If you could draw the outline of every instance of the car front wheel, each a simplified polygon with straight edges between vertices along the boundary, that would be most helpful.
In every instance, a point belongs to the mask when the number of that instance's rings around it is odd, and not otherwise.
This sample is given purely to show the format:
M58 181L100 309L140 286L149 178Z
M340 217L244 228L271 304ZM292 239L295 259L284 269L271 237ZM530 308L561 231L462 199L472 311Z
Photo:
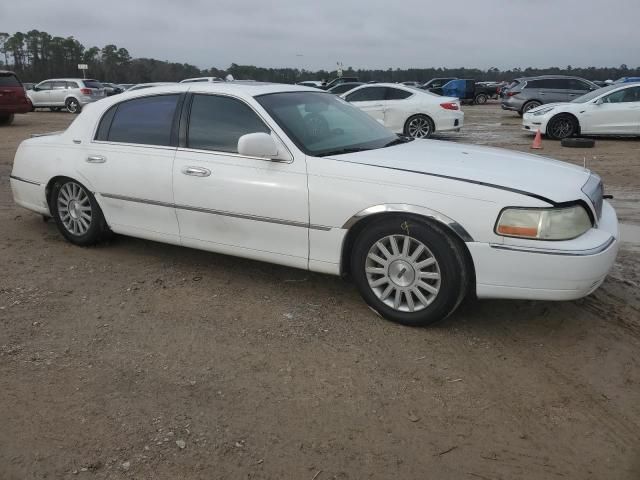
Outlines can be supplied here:
M54 184L51 194L51 212L62 235L70 242L82 246L88 246L98 243L104 236L109 231L100 208L91 192L78 182L70 179L61 179Z
M455 310L466 294L469 278L462 248L457 240L453 238L438 225L410 218L394 217L376 223L362 232L355 241L351 261L351 273L358 288L365 301L377 312L387 319L407 325L416 326L428 325L445 318Z
M3 125L9 125L13 122L14 118L14 114L12 112L11 114L5 115L0 116L0 126Z
M547 126L546 133L549 138L557 140L561 140L572 136L577 133L578 129L577 123L574 117L570 115L564 115L557 115L551 118Z

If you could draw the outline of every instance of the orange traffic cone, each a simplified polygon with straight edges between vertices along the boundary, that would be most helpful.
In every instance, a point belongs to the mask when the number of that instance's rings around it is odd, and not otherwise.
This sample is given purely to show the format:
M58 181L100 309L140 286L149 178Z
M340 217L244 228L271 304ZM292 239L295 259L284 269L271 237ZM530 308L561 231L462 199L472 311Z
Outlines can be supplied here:
M537 129L537 132L530 148L533 149L542 149L542 141L540 129Z

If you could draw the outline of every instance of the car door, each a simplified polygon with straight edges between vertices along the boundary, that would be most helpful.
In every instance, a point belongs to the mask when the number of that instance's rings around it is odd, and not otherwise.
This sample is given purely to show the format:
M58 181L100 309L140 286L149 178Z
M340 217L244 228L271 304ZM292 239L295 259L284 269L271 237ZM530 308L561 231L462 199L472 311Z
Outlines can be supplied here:
M306 166L304 157L292 158L290 162L273 161L269 159L243 156L237 153L238 139L245 134L261 132L270 133L282 149L286 148L256 110L243 99L221 94L194 93L188 97L188 126L182 134L173 169L173 189L182 243L188 246L302 268L308 268L308 226L309 220Z
M85 147L83 157L78 159L77 168L95 193L110 226L116 232L171 243L179 244L179 231L173 203L172 171L177 143L177 124L183 95L177 93L142 97L121 102L108 109L100 120L94 139Z
M555 78L551 79L546 79L536 80L535 82L538 88L539 97L542 102L546 104L550 103L569 102L569 79ZM528 82L527 87L529 87L529 83L533 82Z
M49 104L53 106L64 106L64 102L68 89L66 81L53 81L52 84L52 88L50 91Z
M595 89L592 85L580 79L569 79L569 88L567 93L568 97L568 101L572 101L574 99L586 94Z
M413 112L410 111L410 102L409 97L413 97L413 93L407 90L393 87L387 87L384 105L384 111L383 120L385 126L394 131L401 131L404 129L404 125L407 119Z
M32 102L36 107L41 106L49 106L50 102L51 90L53 85L53 81L44 81L38 84L37 84L35 88L29 91L29 96Z
M636 86L615 91L601 98L600 102L587 104L581 119L581 129L583 133L617 135L636 135L640 134L640 86Z
M345 97L346 100L367 113L374 118L384 123L384 112L386 100L386 96L387 88L382 86L367 86L355 91Z

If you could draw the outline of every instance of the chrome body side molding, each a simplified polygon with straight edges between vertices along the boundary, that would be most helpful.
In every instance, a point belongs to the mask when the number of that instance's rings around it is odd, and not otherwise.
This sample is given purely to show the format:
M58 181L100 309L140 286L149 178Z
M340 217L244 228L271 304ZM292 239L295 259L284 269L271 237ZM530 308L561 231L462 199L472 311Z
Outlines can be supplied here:
M384 204L369 207L357 213L346 221L342 227L344 229L349 229L361 220L371 215L385 213L408 213L432 219L445 226L456 234L459 238L465 242L472 242L474 241L470 234L458 223L452 219L436 211L421 206L405 204Z

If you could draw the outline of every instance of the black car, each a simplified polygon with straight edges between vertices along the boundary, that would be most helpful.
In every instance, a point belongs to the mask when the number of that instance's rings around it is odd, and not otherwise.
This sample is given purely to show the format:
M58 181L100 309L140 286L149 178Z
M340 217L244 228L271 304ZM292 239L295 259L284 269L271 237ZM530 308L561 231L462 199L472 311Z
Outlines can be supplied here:
M364 84L365 83L359 82L346 82L335 85L326 91L333 94L339 95L349 91L352 89Z
M124 88L121 86L113 83L101 82L105 89L107 96L110 96L124 92Z
M438 95L442 95L442 87L449 82L457 78L451 77L445 78L434 78L430 80L425 83L419 88L429 91Z
M322 89L327 90L331 89L333 87L342 83L355 82L359 82L359 81L358 77L339 77L334 79L327 83L324 83L321 87Z

